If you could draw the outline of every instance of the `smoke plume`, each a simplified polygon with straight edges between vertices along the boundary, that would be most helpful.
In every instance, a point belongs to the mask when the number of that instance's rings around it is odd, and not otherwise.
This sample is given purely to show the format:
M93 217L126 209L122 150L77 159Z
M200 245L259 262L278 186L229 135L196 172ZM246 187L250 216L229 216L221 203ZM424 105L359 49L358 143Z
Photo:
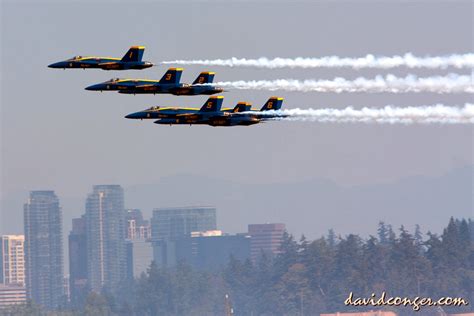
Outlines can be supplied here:
M352 107L347 107L343 109L326 108L320 109L298 109L300 108L274 111L252 112L241 112L244 114L251 114L269 118L273 120L299 121L320 122L345 123L377 123L400 124L409 124L422 123L427 124L431 123L444 124L474 124L474 104L466 104L462 107L448 106L438 104L429 106L405 107L386 106L382 108L369 108L355 109Z
M377 76L372 79L361 77L352 80L348 80L344 78L336 78L332 80L306 80L302 81L293 79L261 80L217 82L213 84L224 88L262 90L267 90L271 91L278 90L304 92L333 92L337 93L346 92L370 92L374 93L381 92L399 93L416 92L449 93L474 93L474 84L471 76L465 75L450 74L446 76L420 77L413 75L409 75L405 77L397 77L393 75L381 76Z
M201 65L236 67L279 68L336 68L347 67L356 69L367 68L377 68L386 69L398 67L416 68L441 69L452 67L460 69L463 68L474 68L474 53L460 54L453 54L448 56L418 57L410 53L401 56L397 55L390 57L379 56L379 57L369 54L364 57L356 58L351 58L334 56L330 56L315 58L275 58L271 59L264 57L256 59L249 59L233 57L229 59L199 60L183 60L165 61L161 64Z

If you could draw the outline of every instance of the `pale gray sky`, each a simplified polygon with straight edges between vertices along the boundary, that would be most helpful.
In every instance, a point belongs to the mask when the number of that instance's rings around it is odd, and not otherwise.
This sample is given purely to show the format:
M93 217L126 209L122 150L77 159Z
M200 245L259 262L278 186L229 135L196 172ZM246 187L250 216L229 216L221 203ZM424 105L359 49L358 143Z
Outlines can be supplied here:
M370 53L389 56L409 52L419 55L439 55L473 52L473 5L471 1L382 2L377 1L251 2L220 3L216 1L164 2L75 2L69 3L33 1L29 2L2 1L1 10L1 61L2 203L0 232L22 232L22 206L29 190L54 188L62 202L67 233L70 219L83 213L83 201L93 184L116 183L126 187L159 183L163 178L180 174L211 177L249 185L304 182L314 179L327 179L343 187L389 183L414 176L439 177L457 168L473 164L473 126L403 126L348 124L343 125L287 122L276 122L249 127L215 128L204 126L158 126L152 122L126 120L122 116L154 105L201 106L207 97L137 96L85 91L83 87L115 77L160 78L168 66L161 66L142 71L58 70L46 68L48 64L77 55L122 56L130 45L146 45L144 59L155 62L178 59L245 57L314 57L332 55L356 57ZM224 106L233 106L239 101L248 101L259 108L270 95L284 96L286 108L363 106L448 104L460 105L473 100L469 94L443 95L434 94L296 93L234 90L225 94ZM182 78L183 83L192 81L201 70L216 71L216 80L293 78L297 79L371 76L388 73L429 75L452 72L469 73L465 70L411 70L403 68L390 70L310 69L265 69L186 66ZM222 204L219 213L224 230L242 231L250 218L226 217L234 206ZM357 232L374 232L373 224L354 226L348 219L341 229ZM320 220L320 214L315 212L290 225L299 234L308 220ZM255 219L262 221L277 219L270 208L255 210ZM448 193L463 192L465 183L454 182ZM446 220L454 211L448 208L435 216ZM457 215L472 216L472 208L456 210ZM150 197L146 205L162 206L160 200ZM374 211L368 200L359 212ZM307 204L294 200L295 208L308 208ZM329 220L321 223L321 228L334 224ZM472 202L472 196L468 192L463 198ZM192 199L184 198L183 203L194 203Z

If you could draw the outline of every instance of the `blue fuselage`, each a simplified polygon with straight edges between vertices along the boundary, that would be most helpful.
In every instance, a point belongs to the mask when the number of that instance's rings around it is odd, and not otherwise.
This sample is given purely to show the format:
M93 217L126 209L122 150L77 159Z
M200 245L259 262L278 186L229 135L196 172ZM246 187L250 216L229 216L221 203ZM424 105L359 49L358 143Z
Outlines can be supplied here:
M129 114L124 118L133 119L158 119L154 123L158 124L173 125L177 124L178 125L182 124L191 125L196 124L200 125L223 126L234 126L241 125L246 126L259 123L261 119L251 114L247 115L236 115L232 113L233 109L226 108L216 112L203 112L196 108L160 108L156 107L150 109Z
M83 57L79 56L74 58L67 60L51 64L47 67L54 68L60 68L64 69L68 68L75 68L84 69L91 68L107 70L131 70L136 69L138 70L148 68L153 66L152 62L142 61L123 61L119 58L105 57Z
M85 88L86 90L95 91L119 91L119 93L130 94L162 94L185 95L211 95L223 92L223 88L216 87L209 85L193 85L181 83L174 84L162 83L155 80L139 79L112 79L112 80L97 84L92 85Z

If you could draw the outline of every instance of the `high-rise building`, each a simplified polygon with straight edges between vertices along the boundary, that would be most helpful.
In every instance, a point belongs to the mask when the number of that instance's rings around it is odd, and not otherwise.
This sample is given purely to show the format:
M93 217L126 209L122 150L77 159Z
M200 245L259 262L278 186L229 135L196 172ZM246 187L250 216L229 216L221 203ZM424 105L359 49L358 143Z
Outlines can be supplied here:
M200 206L195 207L160 208L158 208L153 210L153 215L151 220L152 232L152 238L154 241L161 240L176 240L181 238L190 236L191 232L216 230L216 207Z
M153 260L153 249L151 241L149 241L142 239L135 239L133 240L127 240L127 277L131 279L140 277L141 274L147 271L151 264Z
M72 219L72 229L69 235L68 241L69 249L69 285L70 299L73 306L81 305L85 300L87 293L87 249L85 217L84 215L80 218Z
M7 285L14 284L24 286L25 284L25 275L24 252L24 235L4 235L0 237L0 283Z
M50 309L56 308L63 301L63 263L62 240L62 216L58 198L53 191L31 191L28 201L24 206L25 257L27 297L36 303Z
M141 239L147 240L151 238L151 229L149 221L143 219L143 215L139 209L127 209L125 217L126 217L126 234L127 234L126 238L130 240Z
M229 261L231 256L243 262L250 258L250 247L251 237L246 234L226 235L219 231L213 231L211 232L206 232L194 233L190 236L176 241L176 257L178 261L183 260L190 264L194 269L209 271L215 271L220 269L226 265Z
M195 207L161 208L153 209L153 215L151 221L151 227L152 233L154 261L159 266L173 266L176 262L176 241L190 236L192 232L216 230L216 210L214 207L200 206Z
M86 202L86 230L87 252L87 277L90 290L97 292L101 291L103 287L111 289L115 289L121 280L126 278L125 220L124 203L124 194L121 185L94 185L92 193L88 195Z
M280 223L274 223L272 224L252 224L248 225L248 233L251 237L251 257L253 262L256 262L262 253L262 252L269 256L274 256L279 253L279 251L282 241L283 235L285 231L285 225Z

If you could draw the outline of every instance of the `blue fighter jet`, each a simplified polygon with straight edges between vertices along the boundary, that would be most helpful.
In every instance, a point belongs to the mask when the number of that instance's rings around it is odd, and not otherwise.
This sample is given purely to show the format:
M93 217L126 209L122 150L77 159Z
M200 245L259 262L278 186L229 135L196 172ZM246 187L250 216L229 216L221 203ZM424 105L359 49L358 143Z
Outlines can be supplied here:
M139 69L137 70L148 68L153 66L152 62L142 61L142 59L145 48L144 46L132 46L122 58L89 56L76 56L67 60L51 64L47 67L54 68L60 68L64 69L69 68L83 68L81 69L93 68L107 70L124 70Z
M201 72L194 82L191 84L180 83L180 80L183 70L182 68L169 68L160 80L138 79L114 79L101 83L92 85L85 88L86 90L95 91L118 91L119 93L130 94L162 94L185 95L210 95L220 93L224 91L222 88L210 85L213 81L215 74L214 72Z

